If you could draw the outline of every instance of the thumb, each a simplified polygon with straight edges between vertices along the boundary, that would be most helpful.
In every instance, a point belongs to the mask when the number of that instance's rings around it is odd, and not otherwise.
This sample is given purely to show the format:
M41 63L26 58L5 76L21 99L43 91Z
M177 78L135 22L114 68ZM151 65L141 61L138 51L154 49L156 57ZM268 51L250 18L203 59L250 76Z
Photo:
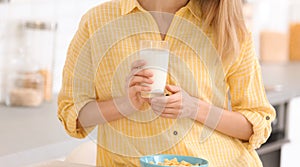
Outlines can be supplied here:
M177 86L171 85L167 85L166 88L168 91L174 94L178 92L180 92L181 88Z

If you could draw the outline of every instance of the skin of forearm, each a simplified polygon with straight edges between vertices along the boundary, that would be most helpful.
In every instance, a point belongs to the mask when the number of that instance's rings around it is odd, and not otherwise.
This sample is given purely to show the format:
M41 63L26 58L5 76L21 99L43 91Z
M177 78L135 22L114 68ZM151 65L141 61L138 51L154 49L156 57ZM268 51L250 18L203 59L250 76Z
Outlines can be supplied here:
M78 120L79 126L83 127L84 128L95 126L99 124L105 124L103 123L114 121L120 119L124 117L119 111L116 105L115 104L114 100L107 100L109 101L104 101L100 102L94 101L89 103L83 107L79 113Z
M216 127L216 130L222 133L232 137L240 139L246 141L248 141L252 134L253 134L253 130L252 125L242 114L238 112L234 112L226 110L223 110L222 114L218 123ZM211 104L201 101L200 101L198 109L198 112L196 116L196 121L200 122L200 123L204 124L208 116L211 106L212 108Z

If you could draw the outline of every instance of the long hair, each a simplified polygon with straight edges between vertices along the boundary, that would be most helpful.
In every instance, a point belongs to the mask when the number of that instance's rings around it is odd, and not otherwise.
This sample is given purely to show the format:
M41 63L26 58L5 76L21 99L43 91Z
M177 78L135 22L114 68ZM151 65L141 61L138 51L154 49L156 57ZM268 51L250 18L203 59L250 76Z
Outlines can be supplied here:
M244 40L247 34L247 30L245 24L243 15L242 6L243 5L241 0L199 0L200 7L202 19L204 20L204 27L211 27L213 31L214 35L214 41L217 49L222 58L225 58L230 55L234 55L235 56L239 54L240 50L241 44Z

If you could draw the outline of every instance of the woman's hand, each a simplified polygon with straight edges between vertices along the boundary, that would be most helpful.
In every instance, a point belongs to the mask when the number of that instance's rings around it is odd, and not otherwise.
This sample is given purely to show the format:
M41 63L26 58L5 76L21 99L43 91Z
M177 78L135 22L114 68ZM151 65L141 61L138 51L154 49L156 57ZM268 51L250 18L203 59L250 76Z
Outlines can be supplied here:
M133 62L131 67L131 71L128 77L127 78L126 87L127 97L130 103L135 110L140 110L144 102L149 102L149 99L148 99L141 97L141 92L145 91L146 92L151 91L151 88L147 86L144 85L144 83L148 84L152 84L153 82L151 79L152 75L153 77L153 72L152 74L151 70L143 69L141 68L147 63L143 60L138 60L134 62Z
M155 97L151 99L151 105L152 109L154 112L162 117L175 119L178 118L188 118L195 119L197 114L200 100L191 96L186 92L184 90L177 86L167 85L166 88L169 92L174 93L170 96Z

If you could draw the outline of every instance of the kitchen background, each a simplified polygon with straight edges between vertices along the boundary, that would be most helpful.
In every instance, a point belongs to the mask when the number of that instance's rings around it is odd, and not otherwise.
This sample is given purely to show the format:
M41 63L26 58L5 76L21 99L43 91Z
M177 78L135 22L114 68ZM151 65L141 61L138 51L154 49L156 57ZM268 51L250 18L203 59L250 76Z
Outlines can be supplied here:
M18 66L18 60L27 61L23 59L25 54L31 54L36 56L36 60L31 61L50 70L50 78L45 77L44 79L53 82L51 91L54 96L59 92L62 76L61 76L68 46L73 36L77 29L81 16L90 8L108 0L9 0L0 0L0 102L3 104L5 100L5 91L8 87L7 82L9 78L10 71ZM300 0L245 0L245 11L248 27L253 32L257 54L263 64L285 64L293 60L300 60L300 57L291 57L289 53L289 41L290 25L295 22L300 21ZM289 137L290 143L284 145L281 151L281 166L289 167L297 163L297 153L300 148L300 133L296 131L296 127L300 127L300 122L296 120L300 115L300 99L295 98L288 102L289 117L287 124L289 128ZM49 157L45 156L31 161L24 160L24 164L35 163L52 158L58 158L58 156ZM1 156L4 163L5 158L12 162L13 160L10 156L13 152L8 155L0 154L0 167L1 165ZM46 65L39 62L37 55L46 60ZM11 147L1 143L0 149L5 150L4 147ZM30 23L37 23L38 20L40 26L35 25L34 29ZM48 101L53 102L55 98L49 98ZM41 27L41 21L46 25ZM266 75L276 75L273 72ZM281 85L275 85L279 90ZM41 45L40 41L47 42ZM295 40L300 39L296 35ZM28 43L36 44L30 46ZM15 165L22 164L14 162ZM40 51L45 49L47 52ZM6 111L0 110L0 113ZM79 144L79 142L71 146ZM0 122L2 121L0 116Z

